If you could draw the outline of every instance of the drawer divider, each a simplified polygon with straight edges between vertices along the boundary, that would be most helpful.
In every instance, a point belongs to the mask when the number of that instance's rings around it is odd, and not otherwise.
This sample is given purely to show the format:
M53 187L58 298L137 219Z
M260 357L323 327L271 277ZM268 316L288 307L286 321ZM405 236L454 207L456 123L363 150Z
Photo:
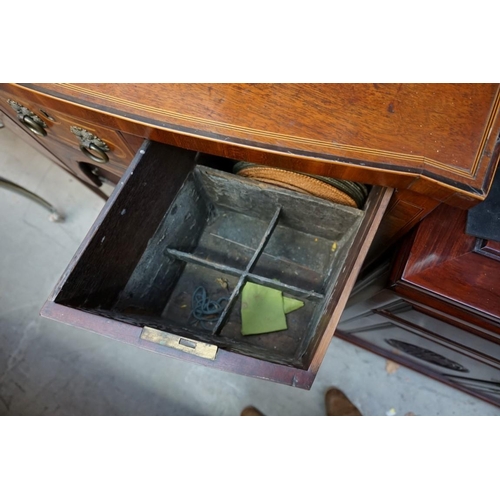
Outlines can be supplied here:
M248 264L245 270L245 274L250 273L255 265L258 259L261 255L271 236L277 224L277 222L281 212L281 206L278 206L258 246Z
M207 260L189 253L173 249L166 249L167 254L179 260L189 263L197 264L212 269L226 273L239 278L239 279L231 294L225 307L212 331L212 335L220 335L221 332L232 309L240 294L241 290L247 281L253 282L265 286L270 286L301 297L319 301L324 299L324 295L313 291L304 289L283 283L278 283L274 280L255 274L251 272L265 248L277 225L279 217L281 213L282 207L278 206L263 236L252 257L243 271L227 265Z
M211 269L219 271L238 277L242 275L243 271L237 269L227 265L218 263L204 259L189 253L172 249L167 249L166 253L178 259L187 263L197 264Z
M211 334L219 336L238 297L242 288L246 282L249 274L262 253L270 238L277 224L277 222L281 212L281 206L278 206L259 244L252 257L247 265L231 295L227 304L220 316Z
M172 249L167 249L166 253L184 262L189 263L197 264L208 268L226 273L236 277L239 277L245 274L249 281L266 286L271 286L286 292L308 299L319 301L324 299L324 294L276 281L266 277L252 273L247 273L236 268L204 259L189 253Z

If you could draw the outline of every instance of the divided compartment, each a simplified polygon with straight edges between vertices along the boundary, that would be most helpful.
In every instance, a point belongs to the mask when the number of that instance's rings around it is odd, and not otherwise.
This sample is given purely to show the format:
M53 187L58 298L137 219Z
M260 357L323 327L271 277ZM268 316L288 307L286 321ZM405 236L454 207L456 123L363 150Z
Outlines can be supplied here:
M336 284L364 216L364 211L265 184L194 163L194 153L171 148L180 159L169 158L169 171L159 158L142 166L141 162L103 215L97 230L54 292L56 303L141 327L147 326L215 345L224 350L291 367L307 369L324 332ZM243 336L241 332L241 288L249 281L281 290L283 294L304 301L303 307L287 315L288 330L264 334ZM204 287L210 299L216 301L223 298L223 312L215 319L205 322L196 321L191 311L193 294L200 285ZM155 148L167 149L152 142L147 155L153 156Z
M241 353L267 360L292 366L302 367L303 363L301 354L304 344L310 341L311 322L321 305L320 301L287 292L283 292L284 296L302 300L304 307L286 315L287 329L270 333L248 335L242 336L241 331L241 294L237 299L221 332L221 339L228 347L236 350Z

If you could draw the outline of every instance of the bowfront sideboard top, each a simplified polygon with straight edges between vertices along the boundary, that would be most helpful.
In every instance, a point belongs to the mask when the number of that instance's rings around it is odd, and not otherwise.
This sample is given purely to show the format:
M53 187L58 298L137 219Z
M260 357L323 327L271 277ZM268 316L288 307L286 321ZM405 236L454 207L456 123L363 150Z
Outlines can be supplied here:
M37 96L39 103L69 114L79 116L131 135L220 156L412 191L451 205L468 208L485 198L490 188L499 157L500 95L498 84L4 84L0 86L21 98Z

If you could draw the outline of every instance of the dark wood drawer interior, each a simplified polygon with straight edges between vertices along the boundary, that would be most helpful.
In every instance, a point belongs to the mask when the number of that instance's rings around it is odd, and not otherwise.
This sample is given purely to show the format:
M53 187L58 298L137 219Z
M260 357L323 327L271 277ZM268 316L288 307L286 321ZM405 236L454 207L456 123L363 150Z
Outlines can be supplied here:
M43 309L41 314L167 355L227 370L306 388L311 386L361 265L392 193L391 189L373 186L363 209L356 209L264 184L226 172L227 164L223 159L206 161L194 152L146 141L120 182ZM302 302L304 306L287 316L287 330L257 335L241 335L242 291L246 283L264 285ZM199 286L220 306L217 314L207 320L195 317L193 306Z

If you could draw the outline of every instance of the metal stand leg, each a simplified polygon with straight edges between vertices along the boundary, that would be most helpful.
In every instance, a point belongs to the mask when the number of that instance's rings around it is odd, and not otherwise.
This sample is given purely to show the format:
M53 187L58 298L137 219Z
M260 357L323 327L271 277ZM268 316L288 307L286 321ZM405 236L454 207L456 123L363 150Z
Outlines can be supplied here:
M5 188L9 190L17 193L37 203L49 211L51 214L49 218L53 222L60 222L64 221L64 216L56 210L56 208L48 202L42 198L30 191L17 184L2 177L0 177L0 188Z

